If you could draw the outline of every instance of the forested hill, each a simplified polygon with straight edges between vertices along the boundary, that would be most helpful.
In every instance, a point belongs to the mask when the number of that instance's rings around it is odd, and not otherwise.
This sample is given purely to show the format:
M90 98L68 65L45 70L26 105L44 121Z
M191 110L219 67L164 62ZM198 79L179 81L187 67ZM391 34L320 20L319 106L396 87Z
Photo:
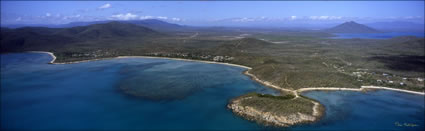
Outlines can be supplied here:
M165 35L149 28L132 24L119 22L109 22L107 23L97 24L85 26L80 26L68 28L57 28L35 27L25 27L21 28L13 29L2 28L1 33L1 52L13 52L17 51L38 50L42 50L62 47L67 44L98 41L108 39L118 39L134 37L140 38L147 37L152 38Z

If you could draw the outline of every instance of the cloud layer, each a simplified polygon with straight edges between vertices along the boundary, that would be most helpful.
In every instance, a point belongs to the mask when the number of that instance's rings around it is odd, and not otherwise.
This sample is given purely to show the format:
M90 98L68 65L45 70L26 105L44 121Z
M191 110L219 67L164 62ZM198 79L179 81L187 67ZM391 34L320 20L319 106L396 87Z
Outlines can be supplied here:
M112 5L108 3L107 3L103 5L97 8L101 9L106 9L111 7Z
M138 20L153 19L157 19L169 21L173 21L178 22L183 20L184 19L173 17L174 18L170 18L165 16L156 16L144 15L140 16L136 14L130 13L121 13L123 14L118 14L110 16L108 19L111 20Z

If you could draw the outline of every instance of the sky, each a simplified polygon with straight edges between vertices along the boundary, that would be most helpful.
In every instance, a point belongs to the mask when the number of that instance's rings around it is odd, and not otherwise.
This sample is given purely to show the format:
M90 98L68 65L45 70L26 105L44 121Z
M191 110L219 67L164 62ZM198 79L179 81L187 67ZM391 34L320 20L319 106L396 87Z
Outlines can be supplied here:
M388 21L408 21L418 23L424 23L424 1L360 1L356 2L348 1L303 1L299 2L293 1L253 1L249 2L243 1L162 1L158 2L146 1L121 2L115 1L91 1L89 2L81 1L1 1L1 25L14 24L64 24L72 22L87 21L116 20L129 20L158 19L178 24L193 25L218 25L281 24L310 23L339 23L347 21L354 21L362 23L366 23Z

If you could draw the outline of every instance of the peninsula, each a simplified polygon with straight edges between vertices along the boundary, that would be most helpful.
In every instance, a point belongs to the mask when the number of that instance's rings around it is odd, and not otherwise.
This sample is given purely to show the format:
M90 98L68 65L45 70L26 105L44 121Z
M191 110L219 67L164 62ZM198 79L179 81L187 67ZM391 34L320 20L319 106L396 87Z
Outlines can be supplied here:
M50 54L53 58L50 64L69 64L103 59L136 57L151 58L160 58L201 62L241 67L248 70L243 73L256 81L266 86L277 90L282 93L278 96L266 94L251 93L230 100L227 107L237 115L266 125L283 126L287 127L296 124L314 122L320 119L324 113L324 107L318 102L299 94L304 91L315 90L339 90L362 91L366 89L384 89L424 95L424 45L424 38L406 36L389 39L327 39L333 35L325 30L316 32L304 31L272 30L264 34L264 29L249 29L241 28L225 30L218 28L203 28L187 27L150 19L150 23L170 24L167 29L149 26L156 24L143 25L121 21L106 22L66 28L44 28L28 27L13 29L2 29L1 49L2 53L37 51ZM337 29L352 29L343 27L358 24L349 23L340 25ZM362 26L360 30L369 28Z
M250 93L236 98L232 99L227 106L227 108L231 109L234 113L247 119L262 124L266 125L288 127L296 124L305 123L311 123L320 120L324 113L324 107L319 102L301 95L300 93L305 91L320 90L326 90L330 91L334 90L339 91L343 90L348 91L364 91L368 89L379 89L397 91L406 93L410 93L418 95L425 95L425 92L420 92L386 87L370 86L363 86L360 88L349 88L327 87L318 87L302 88L295 90L282 88L260 79L248 72L253 68L246 66L228 63L210 61L165 57L139 56L121 56L109 58L95 59L78 61L59 63L55 63L56 57L54 53L42 51L28 51L32 53L46 53L53 57L50 64L73 64L98 60L120 58L145 58L166 59L188 61L200 62L212 64L221 64L229 66L233 66L248 69L242 73L252 78L251 79L260 83L267 87L277 90L281 92L280 96L275 96L267 94Z

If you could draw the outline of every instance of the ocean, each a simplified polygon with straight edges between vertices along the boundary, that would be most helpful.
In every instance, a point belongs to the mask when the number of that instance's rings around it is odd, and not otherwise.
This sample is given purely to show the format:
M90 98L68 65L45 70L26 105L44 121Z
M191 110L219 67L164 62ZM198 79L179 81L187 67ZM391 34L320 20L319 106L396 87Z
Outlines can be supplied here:
M268 129L287 129L291 130L302 129L407 129L422 130L424 126L424 101L423 96L387 91L380 91L364 93L356 92L327 92L313 91L304 94L319 101L326 106L326 115L321 121L311 124L305 124L289 128L266 127L234 115L226 106L229 100L238 96L251 92L278 94L275 90L263 86L241 73L246 69L225 65L163 59L141 58L125 58L94 61L72 64L46 64L52 59L49 55L40 53L15 53L1 55L1 129L32 130L105 130L124 130L139 129L144 130L165 129L182 130L195 129L212 130L216 129L239 130ZM395 122L419 125L414 127L401 127L395 126Z

